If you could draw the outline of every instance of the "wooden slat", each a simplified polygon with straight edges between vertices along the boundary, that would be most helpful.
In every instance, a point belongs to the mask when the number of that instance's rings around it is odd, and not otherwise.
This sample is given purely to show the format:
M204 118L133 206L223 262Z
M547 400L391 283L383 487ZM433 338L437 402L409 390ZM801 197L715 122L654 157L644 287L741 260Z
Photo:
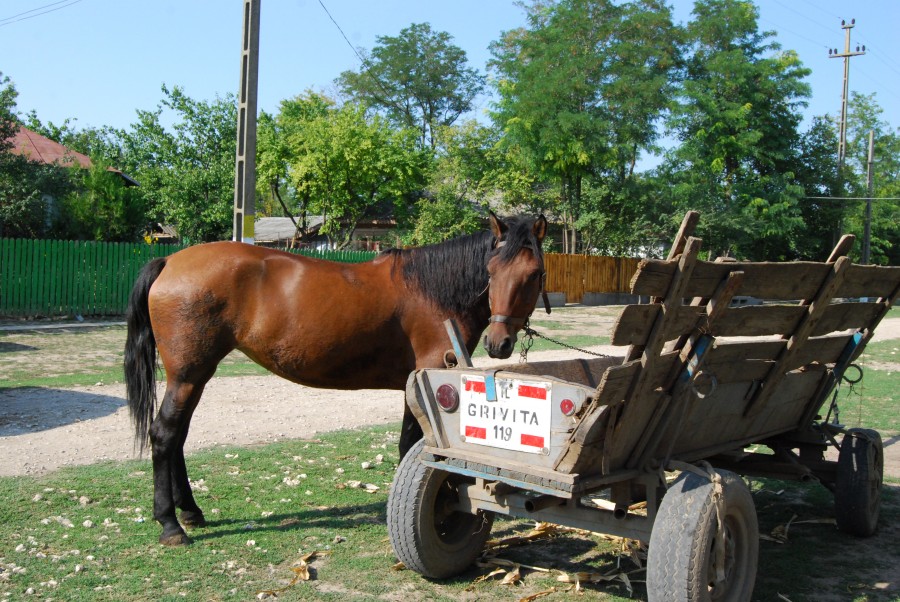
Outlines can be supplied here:
M744 284L736 294L764 299L784 300L810 298L817 292L819 284L830 269L827 264L808 262L770 263L729 262L725 263L698 261L690 285L685 291L686 297L710 297L715 291L717 287L729 271L745 271ZM643 260L631 284L633 294L660 296L664 295L675 268L674 264L659 260Z
M778 335L793 332L806 313L807 307L799 305L759 305L728 308L713 324L706 326L706 333L719 337ZM813 330L812 336L819 336L833 332L866 327L882 309L878 303L835 303L829 305ZM660 308L659 304L625 306L616 323L612 335L612 345L644 345ZM690 329L705 312L705 307L684 306L677 308L667 324L667 329L663 336L668 340Z
M882 266L860 265L855 264L848 268L848 273L835 293L835 297L852 298L866 297L870 298L889 297L900 283L900 266Z

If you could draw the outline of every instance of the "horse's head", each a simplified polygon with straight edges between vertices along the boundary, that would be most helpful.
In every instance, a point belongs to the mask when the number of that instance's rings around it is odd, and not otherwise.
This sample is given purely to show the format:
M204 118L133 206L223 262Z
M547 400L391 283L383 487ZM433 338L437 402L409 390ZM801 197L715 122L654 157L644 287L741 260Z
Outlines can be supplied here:
M517 220L505 223L491 212L490 217L491 230L495 238L495 249L488 262L487 267L490 279L488 291L491 314L490 322L484 337L483 346L492 358L505 359L511 355L515 346L517 332L523 328L532 313L543 290L544 266L541 244L547 231L547 222L543 215L533 220Z

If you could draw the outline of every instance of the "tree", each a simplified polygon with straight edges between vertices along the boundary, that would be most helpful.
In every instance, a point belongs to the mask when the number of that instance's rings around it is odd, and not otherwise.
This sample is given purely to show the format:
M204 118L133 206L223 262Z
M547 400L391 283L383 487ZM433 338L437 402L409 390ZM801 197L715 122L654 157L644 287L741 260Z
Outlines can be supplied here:
M466 52L452 43L452 36L445 32L434 32L428 23L411 25L400 32L398 36L379 36L370 56L364 59L359 72L346 71L335 81L341 91L354 101L363 103L383 112L395 125L418 129L420 146L434 148L436 128L453 124L461 115L472 110L474 100L484 89L484 77L474 69L467 67Z
M809 74L793 51L779 52L779 46L768 40L775 34L757 30L758 9L747 0L697 0L686 34L690 45L678 108L670 124L681 143L670 156L666 172L678 179L670 189L680 209L700 209L703 216L700 229L711 252L724 255L735 254L758 259L790 258L796 254L794 237L803 226L798 203L804 191L793 182L801 108L810 88L803 80Z
M304 121L288 142L291 146L290 173L291 183L301 198L308 199L310 209L324 216L321 231L333 239L339 248L348 245L359 221L367 216L391 215L401 223L407 218L415 195L421 188L429 157L427 153L417 148L415 130L392 128L380 115L368 116L363 105L346 104Z
M72 175L77 187L61 200L61 214L52 234L57 238L120 242L133 242L139 240L147 225L144 199L137 187L128 187L119 174L108 170L109 165L99 157L92 160L92 166L87 169L72 169Z
M69 170L31 160L27 157L10 152L13 147L13 138L19 127L16 111L17 90L11 80L0 72L0 237L25 238L42 237L52 225L54 217L53 209L45 200L50 197L59 198L73 189L73 183L69 176Z
M306 232L310 198L308 192L301 195L291 181L290 167L293 160L307 151L303 129L312 119L324 117L335 105L331 99L308 90L305 94L280 102L279 114L272 116L262 111L257 126L257 188L258 198L257 209L261 209L269 215L280 214L291 217L299 216L298 226L302 234Z
M874 133L873 193L871 226L871 248L870 261L879 264L900 265L900 229L897 225L900 221L900 202L880 199L900 196L900 129L893 129L881 116L883 112L874 95L864 95L852 93L848 105L848 139L845 176L847 182L846 195L853 197L868 197L867 181L868 141L870 131ZM865 220L865 202L848 202L843 228L857 236L856 254L861 251Z
M130 131L121 132L124 155L124 169L141 183L140 190L150 210L166 222L174 225L183 239L192 243L230 238L233 218L234 162L236 151L236 98L230 94L211 102L192 100L177 86L170 89L162 85L163 98L155 111L138 110L138 121ZM170 132L162 123L163 111L170 111L175 120Z
M621 190L633 175L635 164L642 151L652 149L658 134L655 124L668 106L677 51L669 8L659 0L636 0L618 5L610 0L534 0L527 10L528 27L507 32L492 48L499 100L491 116L504 132L503 145L522 158L526 167L542 179L557 182L560 202L558 211L573 232L584 209L584 178L593 178L596 190L609 192L592 197L601 213L604 202ZM577 248L574 237L568 248L573 252Z
M427 193L416 203L416 217L413 229L405 240L408 244L417 245L433 244L458 236L475 232L482 227L482 207L486 207L489 199L495 191L488 178L492 163L490 156L496 143L498 131L482 126L473 120L458 126L445 126L437 131L438 151L428 177Z

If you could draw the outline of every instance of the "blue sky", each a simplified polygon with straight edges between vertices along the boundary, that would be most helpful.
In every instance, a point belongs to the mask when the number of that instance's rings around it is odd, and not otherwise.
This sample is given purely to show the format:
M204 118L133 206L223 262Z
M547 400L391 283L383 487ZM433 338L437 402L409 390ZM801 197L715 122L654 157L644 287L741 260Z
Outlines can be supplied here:
M76 127L108 125L125 129L136 120L135 109L154 109L162 97L160 85L181 86L191 98L208 100L238 89L242 0L158 0L151 2L109 0L0 0L0 72L12 79L19 93L18 109L22 114L34 109L41 121L59 124L66 118L76 119ZM260 109L276 113L280 100L294 96L309 88L328 93L341 71L358 68L357 57L322 7L323 2L354 46L372 49L378 35L394 35L413 22L429 22L434 30L447 31L467 53L472 66L484 71L490 56L488 47L502 32L524 24L524 12L509 0L262 0L259 99ZM758 0L761 29L777 30L777 39L784 48L797 50L805 66L814 70L809 79L813 92L806 115L839 114L842 85L842 59L828 59L828 48L843 48L844 40L841 19L856 19L851 42L867 45L867 55L851 59L850 89L864 94L875 92L884 111L882 118L896 128L900 126L900 0L867 0L853 3L835 0ZM693 1L673 0L676 21L688 20ZM481 111L488 106L488 97L480 100Z

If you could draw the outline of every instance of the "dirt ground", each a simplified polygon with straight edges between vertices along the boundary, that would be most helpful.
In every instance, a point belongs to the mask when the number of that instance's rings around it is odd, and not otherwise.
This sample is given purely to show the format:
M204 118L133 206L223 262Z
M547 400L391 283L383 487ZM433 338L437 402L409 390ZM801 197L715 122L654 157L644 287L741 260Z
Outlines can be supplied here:
M187 452L219 445L242 445L273 442L280 440L314 438L317 433L400 421L402 417L403 392L375 390L341 391L303 387L273 376L215 378L209 383L191 424L191 432L186 445ZM133 432L124 398L124 384L116 384L66 389L31 388L0 389L0 475L39 475L67 466L88 464L106 460L122 460L137 457L133 446ZM900 436L885 436L885 473L900 479ZM876 333L875 340L900 339L900 319L883 320ZM562 350L530 353L531 362L585 357L577 352ZM605 353L622 353L622 348L598 346L591 349ZM61 350L61 362L72 351ZM491 360L481 359L477 365L490 365ZM594 308L584 308L587 313L601 311Z

